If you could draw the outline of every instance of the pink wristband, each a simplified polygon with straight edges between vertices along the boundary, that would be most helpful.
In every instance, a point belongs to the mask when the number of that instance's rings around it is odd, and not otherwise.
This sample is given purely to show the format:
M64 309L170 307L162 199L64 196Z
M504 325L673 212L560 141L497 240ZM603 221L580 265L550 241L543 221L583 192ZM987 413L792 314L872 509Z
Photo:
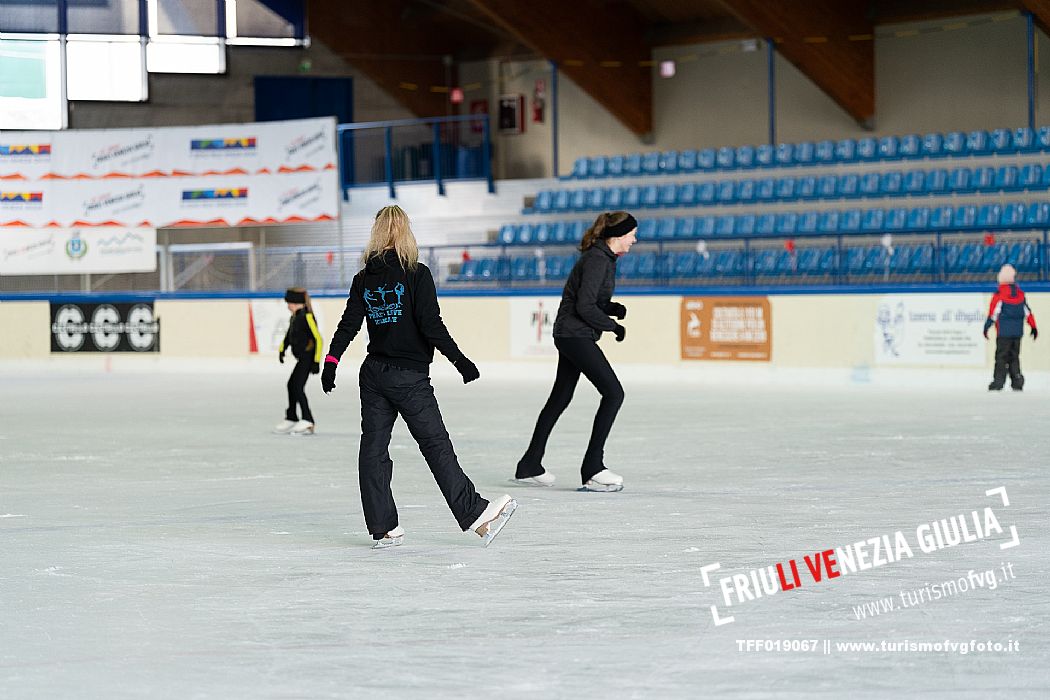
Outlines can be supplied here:
M332 363L336 365L338 365L339 361L339 359L331 355L327 355L325 359L325 363Z

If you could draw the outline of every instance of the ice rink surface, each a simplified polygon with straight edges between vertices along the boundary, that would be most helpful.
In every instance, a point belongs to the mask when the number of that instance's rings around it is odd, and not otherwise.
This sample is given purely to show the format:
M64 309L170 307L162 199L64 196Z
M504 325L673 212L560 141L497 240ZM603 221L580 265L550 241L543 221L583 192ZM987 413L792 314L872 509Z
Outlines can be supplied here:
M944 390L733 386L624 380L627 398L607 451L607 464L626 477L622 494L577 494L578 468L597 398L585 384L552 437L545 465L561 479L556 489L518 489L506 483L552 381L553 367L533 366L520 381L487 377L465 388L443 374L435 383L445 419L466 471L484 496L512 492L522 507L490 549L459 532L404 425L394 434L395 492L408 539L400 549L373 552L361 517L356 470L359 409L352 365L342 370L336 395L323 398L315 379L309 389L320 432L307 438L273 436L267 430L283 416L284 376L278 367L264 374L75 374L0 368L0 698L367 698L1050 697L1049 397L1044 393L987 395L982 382ZM987 507L1019 533L1020 545L1001 551L1009 533L816 583L803 568L803 587L727 608L717 588L704 586L700 567L719 562L721 577L809 555L901 529L914 545L917 525ZM853 607L1009 563L1016 579L859 621ZM823 651L825 642L1018 642L1018 652ZM818 651L740 651L737 640L818 640ZM1006 486L1010 507L984 492ZM710 608L736 620L716 627Z

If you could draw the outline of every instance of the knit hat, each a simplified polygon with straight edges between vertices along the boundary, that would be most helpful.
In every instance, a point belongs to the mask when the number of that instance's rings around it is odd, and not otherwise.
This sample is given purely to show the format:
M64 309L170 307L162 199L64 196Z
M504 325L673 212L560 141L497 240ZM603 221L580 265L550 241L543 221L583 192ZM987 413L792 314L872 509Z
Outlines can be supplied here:
M616 224L606 226L601 233L601 238L607 238L618 237L626 235L638 227L637 221L632 215L628 214L625 220Z
M1010 285L1015 284L1016 278L1016 269L1010 264L1003 265L998 274L998 283L1001 285Z
M305 304L306 299L304 293L290 289L285 292L284 299L287 303Z

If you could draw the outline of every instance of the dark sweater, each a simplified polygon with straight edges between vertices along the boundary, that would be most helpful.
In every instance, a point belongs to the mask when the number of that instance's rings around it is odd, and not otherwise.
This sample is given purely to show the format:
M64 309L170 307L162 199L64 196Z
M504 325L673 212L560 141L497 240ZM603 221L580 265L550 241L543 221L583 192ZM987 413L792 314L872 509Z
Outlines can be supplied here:
M295 312L290 319L289 327L279 349L283 356L286 349L290 349L294 357L299 360L304 360L308 359L316 363L320 363L320 353L323 342L314 318L306 309L302 308Z
M563 290L562 298L553 329L553 337L600 339L601 332L614 332L617 324L608 316L608 309L615 286L616 263L617 257L610 249L604 240L599 240L582 254L570 273Z
M339 359L359 331L363 320L367 318L369 342L367 350L370 357L395 367L426 372L432 362L435 346L454 364L464 357L441 319L434 281L430 269L420 262L413 272L403 269L395 251L387 250L383 256L370 259L363 270L354 277L345 310L332 339L329 355Z

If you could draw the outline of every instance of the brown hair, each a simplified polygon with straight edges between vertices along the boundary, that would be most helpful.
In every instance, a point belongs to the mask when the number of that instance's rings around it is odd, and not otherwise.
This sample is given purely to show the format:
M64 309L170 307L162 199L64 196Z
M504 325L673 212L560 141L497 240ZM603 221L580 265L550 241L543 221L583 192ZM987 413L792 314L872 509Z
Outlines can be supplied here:
M310 314L314 314L310 296L308 292L305 288L300 287L288 288L288 292L294 292L303 294L304 298L304 304L306 309Z
M391 205L383 208L377 213L371 230L370 239L364 251L363 258L366 264L372 257L381 257L385 251L391 248L395 250L405 270L415 270L418 263L418 246L411 230L408 216L398 205Z
M615 225L624 221L628 218L629 213L625 211L616 211L612 212L606 212L599 214L589 229L584 234L580 246L580 251L585 251L592 247L596 241L600 239L602 233L607 227Z

